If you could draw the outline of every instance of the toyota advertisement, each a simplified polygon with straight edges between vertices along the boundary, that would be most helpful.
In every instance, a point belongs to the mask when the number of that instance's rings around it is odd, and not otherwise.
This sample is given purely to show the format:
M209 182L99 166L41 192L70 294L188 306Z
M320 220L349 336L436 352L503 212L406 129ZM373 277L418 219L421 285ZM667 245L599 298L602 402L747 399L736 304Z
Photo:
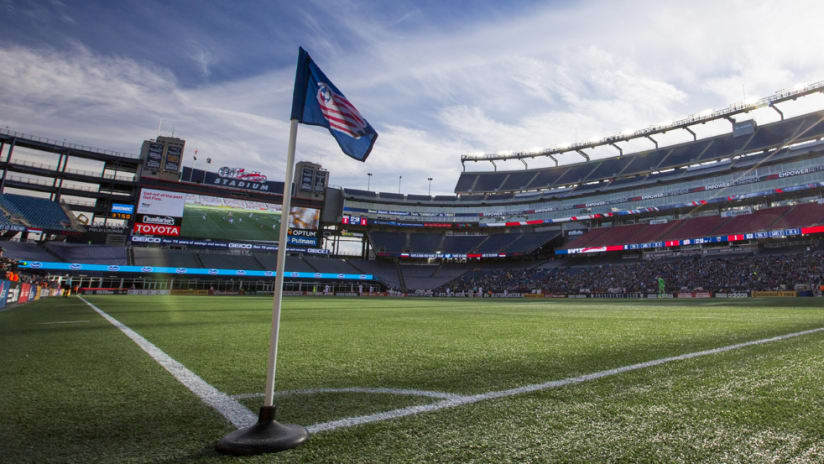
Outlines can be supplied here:
M148 189L142 189L140 195L133 231L134 234L145 235L180 236L186 195L182 193Z

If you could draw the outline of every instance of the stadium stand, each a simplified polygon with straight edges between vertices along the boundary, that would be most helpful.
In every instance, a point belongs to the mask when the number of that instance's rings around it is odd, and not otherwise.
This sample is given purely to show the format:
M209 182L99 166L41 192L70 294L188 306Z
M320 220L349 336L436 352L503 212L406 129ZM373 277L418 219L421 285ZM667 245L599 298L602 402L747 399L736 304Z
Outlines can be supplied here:
M777 219L775 223L775 228L785 228L798 227L808 225L818 225L824 223L824 204L814 203L806 203L795 206L783 216Z
M61 262L60 257L43 247L41 247L34 243L22 243L9 241L5 241L0 244L4 250L6 258L7 257L19 260L53 262Z
M488 237L485 235L448 235L444 238L443 245L443 251L446 253L452 253L463 254L468 253L475 249L475 248Z
M254 256L248 255L223 254L211 253L202 253L196 253L202 264L200 267L211 268L255 270L264 270L263 265L256 260Z
M377 251L388 252L402 252L408 248L406 242L407 236L403 233L376 231L369 232L369 237L372 243L372 247Z
M409 250L417 252L432 252L439 251L444 238L443 234L423 234L411 233L409 241Z
M528 292L540 290L547 294L610 293L657 293L657 277L663 277L669 292L701 290L716 292L745 292L749 290L793 290L797 284L814 288L822 283L824 272L824 250L819 243L817 248L788 252L716 257L698 256L672 259L646 260L641 262L601 264L582 266L540 266L526 270L508 269L483 269L470 271L439 289L444 292L447 287L453 292L475 291L479 288L492 292Z
M71 222L62 208L56 203L44 198L38 198L21 195L6 193L2 195L4 207L8 209L13 210L22 216L32 226L52 230L67 230L71 228Z
M361 274L360 270L352 266L346 259L328 258L304 257L303 260L318 272L340 274Z
M517 236L514 240L510 237L511 242L505 247L501 248L498 252L518 253L531 253L556 238L560 236L560 232L556 231L552 231L550 232L524 233Z
M376 280L383 283L391 288L398 289L402 288L398 267L395 263L381 261L359 260L351 260L348 262L363 274L372 274Z
M437 279L433 279L433 274L438 270L438 265L430 265L402 264L399 266L403 277L405 285L407 290L412 290L419 289L423 290L436 287L444 284Z
M127 265L128 261L125 247L119 246L93 245L74 244L58 242L48 242L43 247L58 257L60 261L73 263L78 262L93 264Z
M674 228L670 230L665 234L657 239L663 241L669 240L695 238L698 238L711 235L723 224L729 219L718 216L705 216L696 218L684 220L679 227Z
M745 152L755 152L783 146L789 143L819 138L824 135L824 124L821 120L823 111L758 126L752 134L742 135L730 133L652 150L615 157L548 168L518 171L472 172L462 172L455 188L456 193L478 193L505 190L513 191L546 188L556 186L576 184L621 176L645 174L656 169L676 168L694 163L732 157Z
M187 251L155 248L134 248L133 253L134 259L132 264L140 266L155 266L178 267L190 267L201 268L205 267L195 254Z
M313 273L318 271L307 263L297 256L291 256L287 255L285 264L287 272L309 272ZM255 252L251 255L255 260L258 266L256 269L260 269L272 271L276 270L276 263L277 261L276 254Z
M478 246L474 251L478 253L496 253L503 248L505 248L514 238L508 234L501 234L497 234L491 235Z
M781 207L763 209L749 214L742 214L733 217L716 230L715 233L719 235L734 234L762 231L771 229L771 225L789 211L792 207L786 206Z

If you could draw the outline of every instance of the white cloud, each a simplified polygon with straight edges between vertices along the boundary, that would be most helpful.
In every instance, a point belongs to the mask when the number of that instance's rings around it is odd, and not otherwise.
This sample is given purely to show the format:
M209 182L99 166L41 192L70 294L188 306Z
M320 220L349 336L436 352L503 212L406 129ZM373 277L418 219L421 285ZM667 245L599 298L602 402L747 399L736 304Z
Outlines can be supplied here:
M800 82L821 80L824 70L817 47L824 37L824 30L815 23L824 13L820 2L764 2L631 3L599 2L582 5L549 6L440 31L431 28L394 30L395 19L386 23L343 14L338 20L366 45L352 53L329 39L313 43L321 66L381 133L370 160L365 165L341 155L332 138L318 128L300 128L297 158L318 161L332 171L332 184L364 188L367 172L374 172L372 188L396 191L398 175L404 175L404 190L415 193L425 192L425 177L434 177L433 192L451 192L461 169L459 154L473 152L522 151L618 133L685 116L707 107L720 108L748 96L763 96ZM70 52L7 47L0 50L0 125L115 150L135 152L144 138L155 137L158 120L216 163L258 168L272 178L282 178L294 70L291 66L237 81L205 84L196 88L183 88L170 71L122 57L99 57L80 47ZM189 58L199 62L206 77L221 63L204 47L193 47ZM307 31L323 31L323 23L307 15L304 19ZM421 13L413 10L403 21L415 21ZM530 167L552 162L548 160L534 160ZM572 154L565 162L580 160Z

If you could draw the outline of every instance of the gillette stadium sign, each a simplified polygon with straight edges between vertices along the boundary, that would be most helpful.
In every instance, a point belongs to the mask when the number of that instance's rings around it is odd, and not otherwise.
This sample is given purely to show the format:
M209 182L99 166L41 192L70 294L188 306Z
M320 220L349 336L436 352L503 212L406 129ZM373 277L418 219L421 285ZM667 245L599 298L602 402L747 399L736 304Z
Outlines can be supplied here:
M252 190L269 191L270 187L267 177L263 174L256 170L252 170L248 171L243 168L236 168L223 166L219 169L216 176L211 179L207 179L207 183L228 187L240 188Z

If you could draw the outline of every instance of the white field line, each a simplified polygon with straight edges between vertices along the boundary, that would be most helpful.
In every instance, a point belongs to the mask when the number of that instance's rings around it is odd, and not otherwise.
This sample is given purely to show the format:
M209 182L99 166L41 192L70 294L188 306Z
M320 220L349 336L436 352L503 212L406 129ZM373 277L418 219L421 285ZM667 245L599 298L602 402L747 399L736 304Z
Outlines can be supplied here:
M82 323L89 322L88 320L75 320L73 321L60 321L46 322L38 323L41 325L62 324Z
M755 345L764 344L824 331L824 327L804 331L707 350L654 360L570 378L525 386L506 390L496 391L451 399L427 405L413 406L375 414L346 418L312 425L307 428L310 433L315 433L371 423L464 405L492 399L507 397L532 392L541 391L598 379L626 372L652 367L671 362L711 355Z
M348 387L346 388L325 388L298 390L290 390L275 392L275 396L306 395L325 393L359 393L388 394L414 396L426 397L442 399L455 399L466 398L458 394L443 392L408 389L379 388L364 387ZM245 394L231 395L235 399L243 399L263 397L264 393L251 393Z
M234 399L216 389L140 335L80 296L79 299L88 305L96 312L122 332L133 341L151 357L204 402L216 410L234 425L239 428L252 425L257 422L257 417L254 413Z

